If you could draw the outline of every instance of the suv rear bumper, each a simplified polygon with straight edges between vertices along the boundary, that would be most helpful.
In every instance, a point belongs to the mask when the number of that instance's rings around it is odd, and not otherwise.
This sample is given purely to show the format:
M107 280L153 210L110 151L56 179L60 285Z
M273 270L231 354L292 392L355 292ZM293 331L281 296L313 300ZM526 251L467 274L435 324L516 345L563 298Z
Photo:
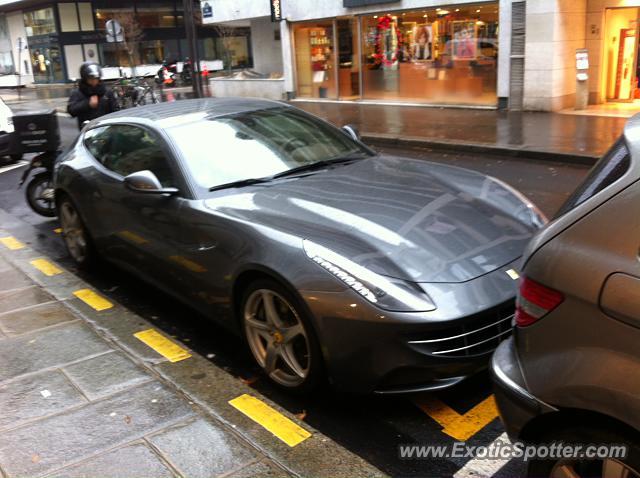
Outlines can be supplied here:
M542 414L557 411L556 409L533 395L527 390L515 349L513 336L499 344L492 358L490 368L494 386L494 392L500 416L509 437L512 441L522 439L522 431L531 420Z

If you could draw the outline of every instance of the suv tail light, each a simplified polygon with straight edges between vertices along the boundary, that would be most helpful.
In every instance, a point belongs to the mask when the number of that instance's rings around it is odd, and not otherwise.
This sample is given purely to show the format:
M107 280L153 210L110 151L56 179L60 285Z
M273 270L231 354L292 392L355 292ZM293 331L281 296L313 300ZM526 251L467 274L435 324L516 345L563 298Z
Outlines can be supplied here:
M543 317L553 310L563 302L564 298L563 294L557 291L536 282L526 277L523 277L520 284L519 292L516 307L515 319L516 325L522 327L530 325Z

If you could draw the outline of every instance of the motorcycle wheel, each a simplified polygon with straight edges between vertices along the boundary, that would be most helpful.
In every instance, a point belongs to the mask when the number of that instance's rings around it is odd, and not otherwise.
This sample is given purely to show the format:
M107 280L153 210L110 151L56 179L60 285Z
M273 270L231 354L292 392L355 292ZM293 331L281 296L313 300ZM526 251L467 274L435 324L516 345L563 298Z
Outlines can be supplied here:
M26 189L26 198L29 205L35 212L45 217L56 217L55 204L52 191L51 194L51 198L42 198L44 192L51 188L51 175L47 172L43 172L34 176L29 183Z

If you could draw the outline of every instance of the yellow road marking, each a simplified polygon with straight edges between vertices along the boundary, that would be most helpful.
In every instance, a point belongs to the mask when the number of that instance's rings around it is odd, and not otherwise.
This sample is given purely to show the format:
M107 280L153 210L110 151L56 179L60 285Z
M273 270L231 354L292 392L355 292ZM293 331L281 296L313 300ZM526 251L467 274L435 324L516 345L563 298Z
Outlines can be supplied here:
M171 362L177 362L191 357L191 354L187 351L152 328L134 334L134 336L163 356Z
M459 441L466 441L491 422L498 416L498 412L495 402L495 397L492 395L486 399L479 403L466 413L462 415L458 413L445 404L438 400L433 398L416 401L416 404L428 415L443 427L443 432Z
M44 274L48 276L53 276L64 272L55 265L49 261L45 259L38 259L30 261L33 266L39 270Z
M89 289L83 289L72 292L74 295L91 307L98 311L106 310L113 307L112 303L100 295L93 291Z
M311 433L304 429L288 418L262 401L248 394L244 394L228 402L229 404L259 424L292 448L312 436Z
M8 237L4 237L0 238L0 242L6 247L11 250L17 250L21 249L25 247L25 245L14 237L12 236L6 236Z
M62 228L58 227L58 228L53 229L53 232L57 234L61 234L62 232Z

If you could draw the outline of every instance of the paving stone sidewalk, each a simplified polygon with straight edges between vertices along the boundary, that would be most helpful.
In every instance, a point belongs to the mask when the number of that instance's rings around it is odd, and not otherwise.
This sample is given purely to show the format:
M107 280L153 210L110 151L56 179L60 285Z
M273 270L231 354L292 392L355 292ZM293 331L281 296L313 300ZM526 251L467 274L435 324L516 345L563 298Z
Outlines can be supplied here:
M39 254L18 241L7 242L7 233L0 231L0 475L6 478L44 476L67 477L159 477L382 476L379 471L303 424L313 435L295 448L289 447L252 421L229 406L227 399L243 392L261 396L207 361L194 357L173 364L133 337L131 333L151 326L116 303L109 311L93 312L70 292L86 285L75 276L61 269L50 277L30 265Z
M178 476L289 476L289 473L239 438L136 363L113 344L101 337L66 307L39 287L21 272L0 258L0 423L0 468L7 477L40 476L50 474L57 476L169 477Z

